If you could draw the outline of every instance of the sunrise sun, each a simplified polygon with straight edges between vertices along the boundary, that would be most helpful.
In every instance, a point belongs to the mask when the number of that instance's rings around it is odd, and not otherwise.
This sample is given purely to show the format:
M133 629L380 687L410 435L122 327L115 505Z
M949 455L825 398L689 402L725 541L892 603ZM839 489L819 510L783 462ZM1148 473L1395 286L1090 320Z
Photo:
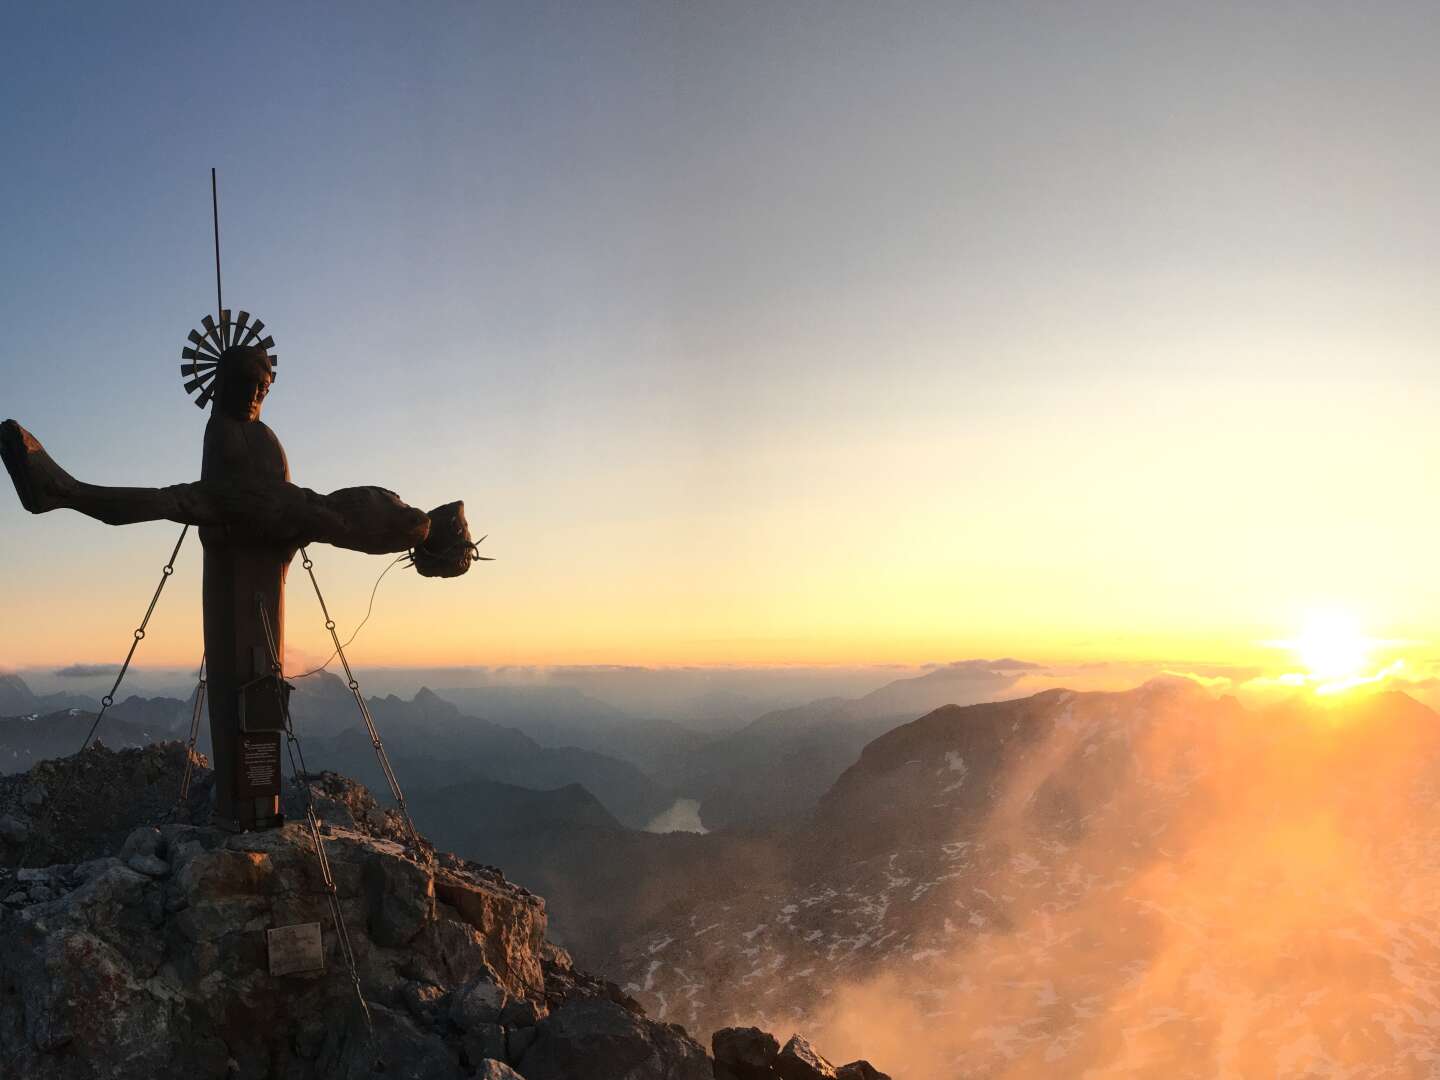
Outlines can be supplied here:
M1298 637L1288 644L1313 680L1324 682L1353 679L1361 675L1367 667L1372 644L1360 631L1357 623L1351 616L1338 612L1315 613L1307 618Z

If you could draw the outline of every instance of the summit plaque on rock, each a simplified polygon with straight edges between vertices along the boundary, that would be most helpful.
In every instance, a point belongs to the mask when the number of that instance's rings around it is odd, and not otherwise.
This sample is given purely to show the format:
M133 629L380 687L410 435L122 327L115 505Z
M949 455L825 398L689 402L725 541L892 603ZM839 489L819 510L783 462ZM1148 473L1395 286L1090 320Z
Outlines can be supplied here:
M324 964L319 921L267 929L267 938L270 975L275 976L323 970Z

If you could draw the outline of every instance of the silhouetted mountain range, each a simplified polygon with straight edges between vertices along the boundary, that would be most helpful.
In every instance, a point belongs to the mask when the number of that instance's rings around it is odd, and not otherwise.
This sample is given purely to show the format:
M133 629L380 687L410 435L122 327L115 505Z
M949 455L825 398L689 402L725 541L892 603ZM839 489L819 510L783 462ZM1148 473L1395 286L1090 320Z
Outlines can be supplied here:
M701 800L701 816L707 828L760 827L799 823L812 811L820 798L872 739L941 705L988 700L1010 688L1033 664L1011 659L993 661L975 660L948 665L918 677L897 680L856 699L830 698L767 713L740 730L691 752L674 765L674 787Z
M409 790L448 786L470 777L544 790L582 783L622 822L637 828L672 804L676 795L630 762L580 747L545 747L516 729L464 714L453 704L424 689L408 701L392 695L367 701L403 784ZM388 791L353 696L343 681L326 671L297 682L290 704L307 762L312 768L330 768L357 777L383 795ZM37 760L74 753L88 730L99 706L35 713L48 699L34 696L17 676L7 676L3 687L13 700L32 707L0 720L0 772L24 771ZM116 703L107 714L96 737L112 749L145 745L161 739L185 739L188 735L193 699L131 697ZM197 747L203 754L209 751L208 718L202 716Z
M34 694L21 676L14 674L0 674L0 717L15 716L39 715L74 708L93 712L99 708L99 701L88 696L64 691L39 695Z

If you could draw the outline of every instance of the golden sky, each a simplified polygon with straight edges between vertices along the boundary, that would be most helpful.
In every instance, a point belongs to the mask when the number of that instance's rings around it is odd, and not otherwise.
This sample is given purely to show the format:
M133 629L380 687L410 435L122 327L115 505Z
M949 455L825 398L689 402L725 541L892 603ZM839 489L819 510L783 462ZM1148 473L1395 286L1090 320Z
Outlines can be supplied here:
M167 484L196 475L203 418L179 390L174 361L187 328L211 307L208 165L221 171L227 302L261 313L275 330L283 366L265 415L287 447L296 482L320 489L380 483L425 508L461 497L495 561L452 583L392 573L355 653L365 663L906 663L1009 654L1057 662L1109 659L1263 664L1315 607L1347 610L1377 639L1428 642L1437 609L1430 555L1440 516L1428 494L1437 448L1436 175L1434 12L1401 4L1376 14L1324 3L1293 12L1195 7L917 8L882 18L869 4L657 11L469 8L449 16L364 14L329 41L305 13L276 10L259 49L240 42L198 83L188 48L205 27L115 13L76 33L60 16L36 15L16 26L17 54L0 83L27 106L0 119L14 161L0 193L27 211L5 243L0 410L27 425L84 480ZM0 665L117 660L177 530L161 524L114 530L65 514L33 519L0 495ZM198 660L198 550L192 541L142 653L146 663ZM317 569L342 628L358 622L381 559L317 550ZM324 653L314 603L292 578L289 635L294 661ZM181 168L217 114L257 133Z

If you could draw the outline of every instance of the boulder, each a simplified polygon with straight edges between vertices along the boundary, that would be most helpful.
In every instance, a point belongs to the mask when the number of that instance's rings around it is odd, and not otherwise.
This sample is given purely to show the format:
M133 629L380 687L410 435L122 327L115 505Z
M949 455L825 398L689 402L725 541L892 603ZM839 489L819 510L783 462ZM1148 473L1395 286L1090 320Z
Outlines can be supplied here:
M730 1027L715 1032L712 1037L712 1051L715 1061L715 1073L717 1080L769 1080L773 1075L772 1066L780 1050L780 1044L773 1035L756 1027Z
M836 1071L837 1080L891 1080L888 1074L882 1073L867 1061L862 1059L840 1066Z
M507 1033L507 1062L517 1065L536 1038L537 1034L536 1028L531 1027L509 1029Z
M152 826L143 826L134 830L126 837L120 852L120 858L127 861L132 857L137 855L154 856L159 854L163 840L160 830Z
M163 877L169 873L169 865L163 860L152 854L135 854L126 859L126 865L137 872L153 878Z
M340 1080L457 1080L462 1075L457 1054L437 1035L419 1031L404 1014L376 1005L370 1005L371 1023L368 1031L362 1021L352 1018L343 1034L323 1051L313 1075ZM240 1076L260 1076L273 1075L268 1069L258 1068L253 1073L242 1066ZM299 1072L296 1061L286 1076Z
M13 814L0 815L0 839L15 845L23 844L29 839L31 832L29 823Z
M429 923L434 921L434 879L427 869L404 858L367 860L363 866L363 879L369 913L369 934L377 943L389 947L398 947L407 944Z
M487 967L499 985L512 997L531 997L523 988L539 986L543 981L540 959L547 923L544 901L507 882L502 889L480 872L440 866L435 871L434 890L437 900L452 909L461 920L476 930Z
M431 983L425 983L414 981L407 981L401 988L401 998L412 1016L427 1023L433 1023L439 1018L441 1011L440 1006L445 994L443 988Z
M452 994L449 1012L451 1022L462 1031L469 1031L482 1024L497 1024L507 1000L505 993L489 976L480 976L468 982Z
M492 1059L487 1059L480 1062L479 1066L474 1074L476 1080L527 1080L503 1062Z
M466 1034L463 1041L464 1056L473 1067L486 1059L493 1059L501 1062L508 1060L505 1029L496 1023L482 1023L473 1026Z
M507 1027L518 1028L534 1027L548 1012L544 1003L527 999L507 1000L498 1020Z
M784 1046L775 1060L773 1067L775 1074L783 1080L837 1080L835 1068L802 1036L796 1033Z
M710 1058L681 1028L652 1021L609 1000L593 999L569 1003L554 1011L535 1028L536 1039L519 1060L518 1069L527 1080L631 1080L714 1080Z

